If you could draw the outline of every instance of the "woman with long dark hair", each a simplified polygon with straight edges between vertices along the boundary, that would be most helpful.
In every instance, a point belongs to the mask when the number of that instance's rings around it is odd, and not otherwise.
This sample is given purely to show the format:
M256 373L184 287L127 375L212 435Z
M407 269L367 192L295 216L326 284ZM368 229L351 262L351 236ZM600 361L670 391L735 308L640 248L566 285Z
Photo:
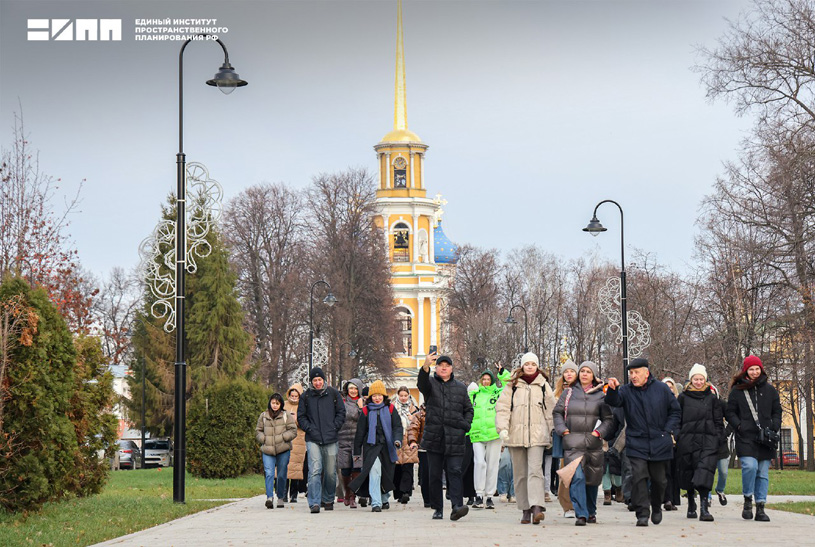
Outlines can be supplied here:
M769 381L761 361L757 356L749 355L744 359L741 372L733 378L726 411L727 422L735 429L735 446L742 470L742 486L744 501L742 516L745 520L751 520L753 516L752 504L754 495L756 505L755 520L765 522L770 520L765 511L765 506L769 483L769 465L777 450L777 440L780 432L782 412L778 393Z
M265 506L269 509L274 509L274 496L276 491L278 499L277 508L283 507L286 499L287 479L287 470L291 448L291 442L297 437L297 427L293 418L285 411L283 397L278 393L273 393L270 398L265 411L261 413L258 419L256 429L256 439L260 446L265 476L266 501Z

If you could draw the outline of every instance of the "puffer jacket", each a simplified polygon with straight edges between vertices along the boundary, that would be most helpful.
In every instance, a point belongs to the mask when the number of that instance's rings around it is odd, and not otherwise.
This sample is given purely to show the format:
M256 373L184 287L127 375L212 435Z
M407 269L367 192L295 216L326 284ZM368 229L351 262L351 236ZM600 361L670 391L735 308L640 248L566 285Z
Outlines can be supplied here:
M752 457L758 460L769 460L775 457L775 452L770 448L758 443L759 430L747 403L746 397L750 397L759 419L762 428L770 427L773 431L780 432L782 413L778 392L768 381L767 375L763 373L754 384L745 378L739 380L733 387L729 395L726 413L727 422L735 429L735 447L738 457Z
M268 410L260 414L256 428L256 440L261 446L261 453L273 456L292 450L291 441L295 439L297 435L297 427L295 421L287 411L283 408L278 413L276 417L273 417Z
M504 442L504 446L513 447L551 446L554 427L552 414L556 403L552 389L543 375L539 374L529 385L523 378L518 378L515 386L509 384L502 392L496 404L496 427L499 432L506 430L510 433L508 439Z
M723 427L722 405L708 385L702 392L688 388L680 394L678 400L682 413L680 433L677 442L677 463L680 489L696 489L711 490L717 463Z
M616 389L608 389L604 402L613 407L623 407L625 414L626 425L625 436L625 454L629 457L638 458L650 461L666 461L674 459L674 447L673 438L678 435L681 416L681 411L676 398L671 390L665 383L656 380L650 375L644 386L637 387L632 384L621 385Z
M417 444L421 444L424 432L426 413L423 405L412 417L409 427L407 437L408 443L416 442ZM424 452L424 448L419 448L419 452Z
M298 410L298 424L306 433L306 441L322 445L337 443L339 432L345 420L345 405L339 391L329 385L320 390L309 388L301 398Z
M462 382L456 380L452 374L448 381L443 381L434 374L432 375L422 367L419 371L417 381L418 388L425 398L426 413L424 434L420 446L428 452L440 453L449 456L464 456L465 450L465 436L470 429L473 417L472 405L465 386Z
M298 427L296 438L291 442L292 446L289 463L287 471L287 478L290 480L304 480L304 465L306 457L306 449L305 432ZM290 414L296 423L299 404L294 404L287 398L286 405L286 409ZM299 383L295 383L287 390L287 394L293 389L298 391L302 397L303 388Z
M562 436L565 461L563 465L567 465L579 457L583 456L582 465L587 485L594 486L601 484L604 471L604 463L603 438L611 434L614 428L614 422L611 410L605 402L602 384L596 385L586 392L578 382L577 384L563 391L554 409L553 416L555 431ZM599 437L592 435L592 431L597 431ZM569 434L563 434L568 430Z
M496 413L495 406L502 390L510 376L509 371L503 370L498 377L490 370L484 371L481 376L488 374L492 379L492 384L488 386L479 385L478 390L471 392L470 396L474 412L473 422L469 434L471 442L488 442L499 438L498 432L495 425L495 417ZM503 383L498 386L497 379Z
M338 435L338 445L337 468L342 469L353 468L353 446L358 422L361 410L356 400L347 397L347 383L346 387L343 391L343 401L345 408L346 416L345 421ZM361 380L355 378L348 381L356 386L360 395L362 394L363 384Z

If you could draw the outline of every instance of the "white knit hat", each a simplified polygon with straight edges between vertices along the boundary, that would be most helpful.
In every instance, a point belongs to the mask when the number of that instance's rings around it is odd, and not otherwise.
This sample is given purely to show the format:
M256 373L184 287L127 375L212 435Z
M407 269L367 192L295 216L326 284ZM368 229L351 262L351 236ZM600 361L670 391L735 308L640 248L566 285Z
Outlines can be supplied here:
M693 376L698 375L702 375L707 382L708 380L708 375L706 369L706 367L700 364L696 363L691 368L688 377L689 380L693 378Z
M539 360L537 355L531 352L528 352L523 355L520 362L522 365L529 362L533 362L536 366L540 366Z

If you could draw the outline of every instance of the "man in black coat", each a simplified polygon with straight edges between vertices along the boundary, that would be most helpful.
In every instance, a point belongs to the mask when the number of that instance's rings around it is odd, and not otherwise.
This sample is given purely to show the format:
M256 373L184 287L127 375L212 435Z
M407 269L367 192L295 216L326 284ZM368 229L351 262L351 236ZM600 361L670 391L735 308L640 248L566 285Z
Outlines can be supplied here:
M674 394L665 383L657 381L651 376L647 359L638 358L631 361L628 368L630 383L622 387L616 378L609 378L605 402L613 407L623 407L627 426L625 452L630 462L632 479L631 503L636 507L637 526L648 526L649 514L654 525L662 521L661 505L667 483L666 468L673 455L674 438L678 434L681 418L681 410ZM650 496L648 490L648 479L652 482Z
M323 371L320 367L313 367L309 374L311 386L302 397L297 412L298 425L305 433L309 473L307 499L312 513L319 513L321 505L327 510L333 510L333 504L336 491L336 467L338 447L338 434L345 421L346 413L343 399L335 388L327 385Z
M452 359L447 356L439 356L434 352L428 355L418 375L417 385L425 400L426 410L425 426L421 446L427 453L429 473L430 502L434 511L432 519L443 519L442 470L446 471L447 485L447 492L452 505L451 520L457 520L468 514L468 507L463 503L462 484L462 473L464 453L465 435L470 429L474 412L465 385L454 378L452 370ZM435 372L431 377L430 366L435 363Z

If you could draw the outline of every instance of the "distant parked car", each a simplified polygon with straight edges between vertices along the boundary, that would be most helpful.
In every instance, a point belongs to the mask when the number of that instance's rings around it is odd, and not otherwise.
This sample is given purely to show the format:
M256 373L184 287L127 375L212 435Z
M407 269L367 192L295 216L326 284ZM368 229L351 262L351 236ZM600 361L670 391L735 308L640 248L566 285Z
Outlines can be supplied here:
M145 442L145 467L154 466L168 467L172 465L172 455L173 449L171 439L147 439Z
M783 465L788 466L800 466L800 461L799 457L797 453L793 451L783 451L782 457Z
M138 446L134 441L128 440L119 440L117 454L119 458L119 468L136 469L141 467L141 452Z

